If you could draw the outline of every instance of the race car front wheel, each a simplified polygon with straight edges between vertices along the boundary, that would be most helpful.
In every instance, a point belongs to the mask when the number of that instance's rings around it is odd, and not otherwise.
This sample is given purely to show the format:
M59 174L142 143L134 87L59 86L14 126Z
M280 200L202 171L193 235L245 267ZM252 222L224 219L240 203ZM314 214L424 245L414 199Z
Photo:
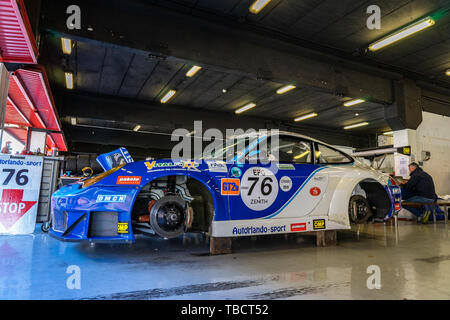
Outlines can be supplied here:
M349 212L350 222L354 224L357 224L366 222L373 214L367 199L364 197L360 195L355 195L350 198L349 205Z
M159 199L151 206L150 213L150 224L153 230L160 236L166 238L174 238L184 233L185 229L186 214L187 208L185 201L179 197L174 195L168 195L170 196L165 196Z

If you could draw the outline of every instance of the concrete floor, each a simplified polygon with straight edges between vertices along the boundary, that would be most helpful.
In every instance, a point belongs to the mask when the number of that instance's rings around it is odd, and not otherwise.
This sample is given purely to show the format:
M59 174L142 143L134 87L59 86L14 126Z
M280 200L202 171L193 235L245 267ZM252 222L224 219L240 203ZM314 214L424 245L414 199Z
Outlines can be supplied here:
M26 236L0 236L0 299L450 299L450 253L449 226L442 223L421 225L411 222L400 222L397 234L392 224L374 224L364 225L351 231L338 232L338 246L317 249L313 237L295 235L259 237L255 240L250 238L240 238L234 242L235 254L219 256L208 256L208 245L201 235L191 235L167 241L142 237L133 245L80 244L60 242L41 232L38 225L35 234ZM368 290L366 283L369 276L366 271L369 265L378 265L381 270L381 289ZM70 265L79 266L81 273L81 289L68 289L66 283L69 276L66 272Z

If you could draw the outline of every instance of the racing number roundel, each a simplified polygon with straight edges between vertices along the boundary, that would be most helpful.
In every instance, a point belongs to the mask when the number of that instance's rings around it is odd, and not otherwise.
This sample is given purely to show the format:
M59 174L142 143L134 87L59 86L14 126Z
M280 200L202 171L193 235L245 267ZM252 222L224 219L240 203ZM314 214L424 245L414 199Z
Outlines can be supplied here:
M242 200L249 209L256 211L261 211L266 209L271 206L277 197L279 188L277 179L274 173L268 169L260 167L253 167L246 170L241 180L241 189L240 194Z

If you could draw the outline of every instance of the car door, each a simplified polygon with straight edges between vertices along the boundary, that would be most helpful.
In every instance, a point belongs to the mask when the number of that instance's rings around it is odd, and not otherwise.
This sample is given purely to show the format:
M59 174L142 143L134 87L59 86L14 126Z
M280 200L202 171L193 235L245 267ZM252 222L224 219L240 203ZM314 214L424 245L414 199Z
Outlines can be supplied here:
M266 161L254 161L251 156L251 150L242 164L236 163L230 167L228 177L230 183L238 186L239 191L226 191L229 201L229 211L231 220L273 218L283 218L286 214L300 216L307 214L310 206L304 204L294 209L288 209L289 204L297 197L305 184L309 180L312 173L320 167L313 162L313 146L310 140L299 137L287 135L280 135L272 138L268 143ZM273 143L275 138L277 139L277 143Z

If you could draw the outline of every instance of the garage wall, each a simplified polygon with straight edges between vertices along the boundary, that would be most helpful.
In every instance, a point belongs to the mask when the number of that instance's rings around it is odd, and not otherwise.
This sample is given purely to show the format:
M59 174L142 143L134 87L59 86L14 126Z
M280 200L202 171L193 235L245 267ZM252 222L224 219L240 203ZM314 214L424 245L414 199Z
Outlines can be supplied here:
M421 151L427 151L431 152L431 159L423 163L423 169L432 176L436 187L436 192L440 195L450 195L450 117L428 112L423 112L422 115L423 120L416 131L417 155L417 161L421 161Z

